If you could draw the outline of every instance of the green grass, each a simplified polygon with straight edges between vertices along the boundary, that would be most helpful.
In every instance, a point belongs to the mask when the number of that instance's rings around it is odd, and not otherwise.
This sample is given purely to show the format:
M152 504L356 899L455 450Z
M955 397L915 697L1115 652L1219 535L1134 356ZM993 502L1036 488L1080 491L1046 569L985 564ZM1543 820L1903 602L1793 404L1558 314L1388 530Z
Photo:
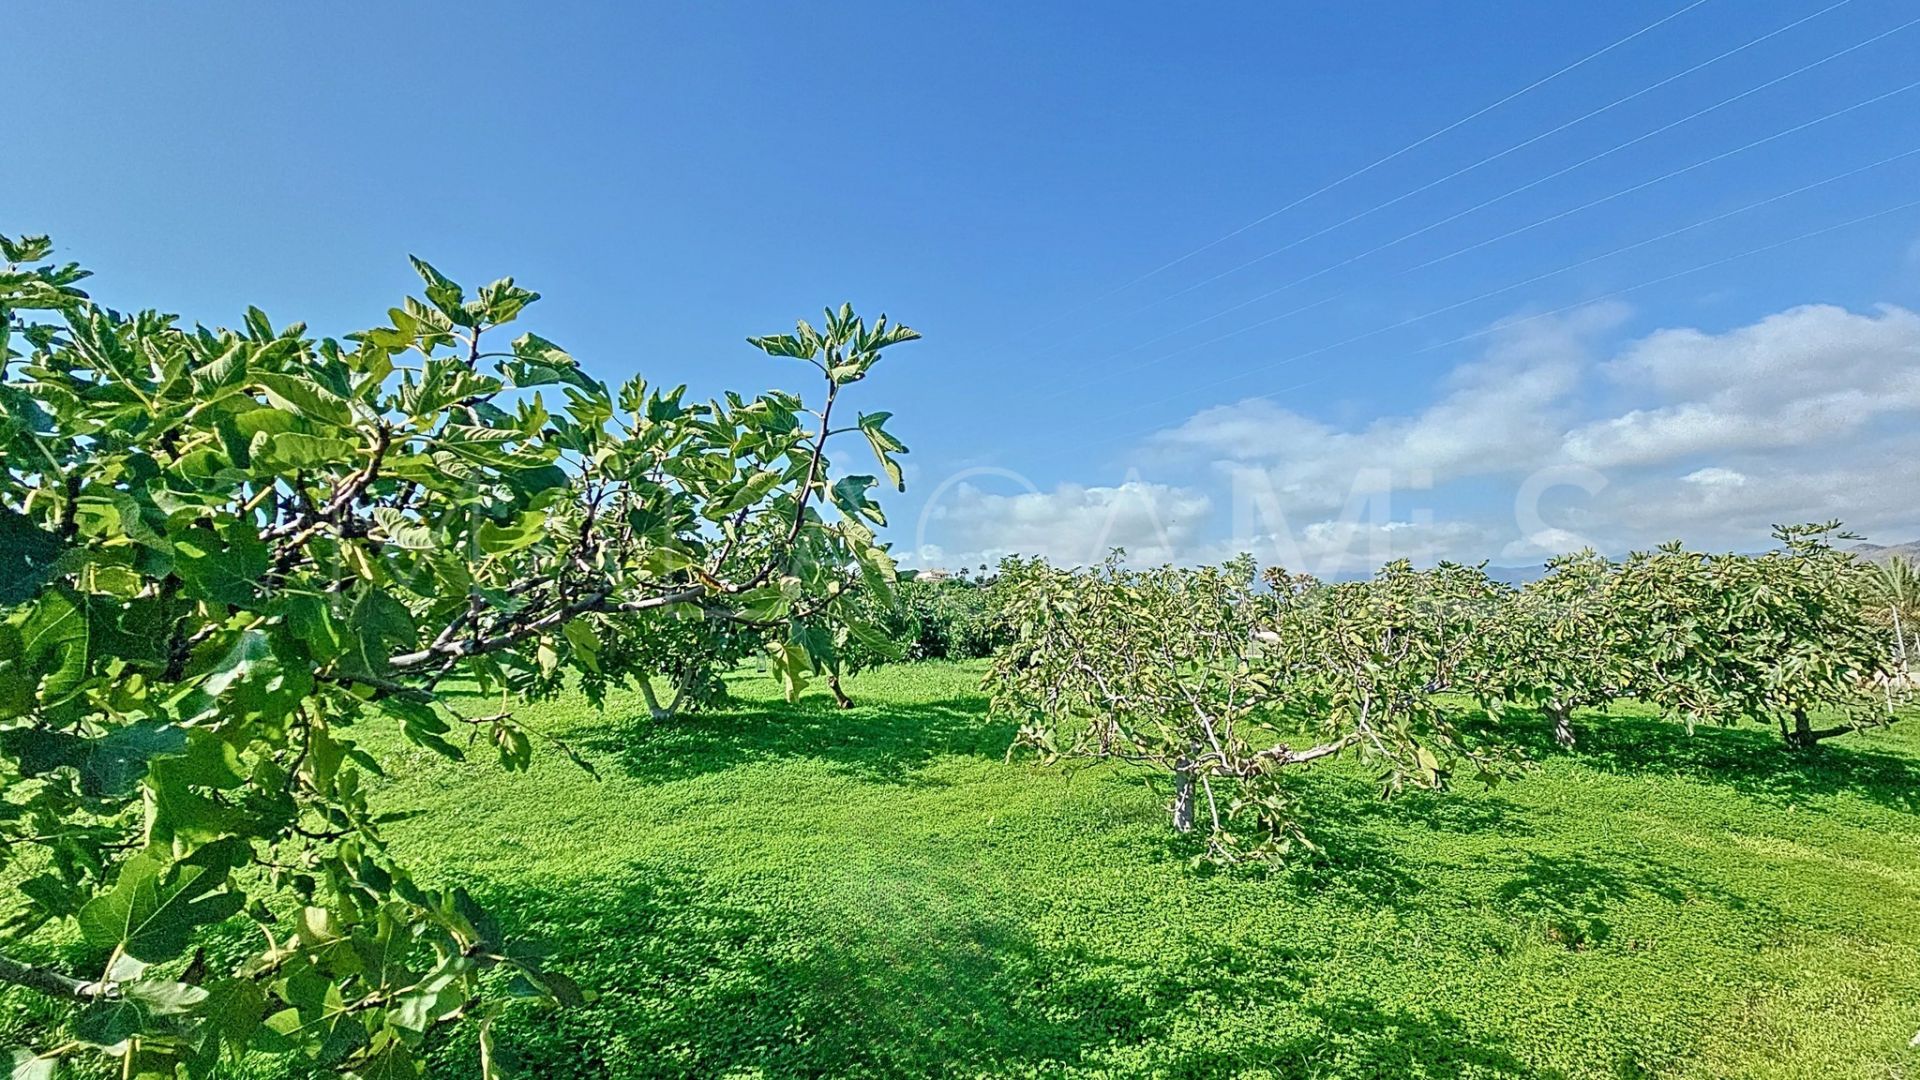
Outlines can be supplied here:
M1196 871L1165 823L1166 788L1127 768L1047 769L1003 758L1011 731L987 717L976 666L924 665L876 670L849 685L862 707L842 714L821 696L779 704L765 680L739 680L740 707L655 725L633 699L616 699L603 715L572 699L527 711L530 722L569 738L602 772L598 783L550 753L522 776L400 749L382 805L425 812L390 832L425 877L466 884L600 996L588 1008L515 1011L499 1033L531 1077L1082 1076L1899 1078L1920 1071L1908 1041L1920 1024L1920 732L1901 728L1833 741L1811 757L1787 753L1765 729L1683 731L1640 714L1583 717L1581 750L1565 755L1540 745L1541 768L1513 784L1381 803L1366 772L1347 763L1311 773L1304 785L1324 860L1281 874ZM476 1056L469 1032L438 1047L434 1077L471 1077Z
M655 726L631 700L598 715L569 700L529 715L595 759L601 783L549 756L527 777L415 756L384 799L428 814L394 832L425 866L469 884L601 995L588 1009L519 1013L502 1033L539 1076L1084 1076L1893 1077L1920 1063L1906 1045L1920 1022L1920 825L1914 814L1920 743L1900 729L1828 745L1811 764L1759 729L1684 733L1642 715L1587 718L1584 747L1501 789L1378 802L1371 779L1353 766L1318 771L1306 784L1325 861L1284 875L1197 872L1164 822L1166 791L1130 769L1049 770L1003 759L1011 731L986 717L976 667L927 665L878 670L853 684L863 707L844 714L813 695L787 707L757 679L738 682L745 706ZM457 1040L439 1060L447 1077L469 1068L472 1044Z

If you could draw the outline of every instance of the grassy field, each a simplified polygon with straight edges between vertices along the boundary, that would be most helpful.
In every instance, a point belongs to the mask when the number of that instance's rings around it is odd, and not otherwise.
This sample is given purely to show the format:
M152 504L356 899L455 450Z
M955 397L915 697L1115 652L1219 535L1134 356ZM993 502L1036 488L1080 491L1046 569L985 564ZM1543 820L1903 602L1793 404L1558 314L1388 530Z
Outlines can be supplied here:
M787 707L764 680L741 677L735 710L652 725L636 700L616 699L603 715L571 699L526 714L579 747L603 774L598 782L549 753L526 776L401 750L382 803L425 813L391 831L426 876L466 883L600 995L588 1008L515 1012L500 1034L530 1076L1805 1077L1920 1077L1909 1039L1920 1026L1920 733L1897 729L1832 742L1807 762L1760 728L1684 733L1642 714L1584 717L1583 746L1511 785L1380 803L1365 772L1340 764L1308 779L1323 863L1281 874L1197 872L1164 824L1165 790L1137 771L1103 767L1070 772L1003 760L1010 731L986 717L975 666L921 665L878 670L850 684L862 706L844 714L813 694ZM472 1076L474 1043L466 1035L439 1049L435 1077Z

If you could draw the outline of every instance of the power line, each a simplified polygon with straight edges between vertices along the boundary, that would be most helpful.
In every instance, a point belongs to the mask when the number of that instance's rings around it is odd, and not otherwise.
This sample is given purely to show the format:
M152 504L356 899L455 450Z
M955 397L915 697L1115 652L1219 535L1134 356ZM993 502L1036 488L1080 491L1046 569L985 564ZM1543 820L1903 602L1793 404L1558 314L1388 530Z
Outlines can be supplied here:
M1920 79L1809 120L1593 200L1395 272L1392 277L1403 276L1540 227L1647 188L1920 87ZM1204 325L1423 234L1541 182L1534 182L1381 244L1204 317L1135 344L1109 357L1109 361ZM1257 323L1265 326L1359 291L1358 284ZM1118 373L1133 371L1160 361L1154 360L1121 368ZM1057 397L1073 392L1079 384L1073 383L1050 396ZM1854 174L1848 173L1819 182L1825 184ZM1109 369L1102 374L1110 376L1116 372ZM1181 354L1175 353L1159 359L1167 359Z
M1920 198L1876 212L1810 231L1654 278L1617 290L1523 317L1503 321L1446 341L1427 346L1400 358L1411 359L1436 350L1504 331L1516 326L1576 310L1710 269L1717 266L1773 251L1790 245L1920 207ZM1082 442L1082 446L1097 446L1151 435L1165 429L1163 425ZM1306 357L1310 352L1194 388L1201 389L1233 381L1261 370L1269 370ZM1325 375L1273 392L1278 393L1324 380ZM1185 394L1178 394L1144 404L1149 405L1175 400ZM1920 152L1919 147L1895 157L1906 157ZM1326 348L1335 348L1350 342L1342 342ZM1268 398L1272 394L1260 394L1257 398Z
M1478 118L1535 90L1634 40L1704 4L1708 0L1694 0L1683 7L1487 105L1298 198L1082 304L1081 308L1097 304L1149 279L1265 222L1374 170ZM1825 11L1852 0L1839 0Z
M1788 31L1852 1L1837 0L1826 7L1690 67L1411 190L1186 287L1128 314L1138 313L1232 275L1405 200L1500 159ZM1499 197L1504 198L1572 171L1805 72L1920 23L1919 17L1708 107L1558 171Z
M1920 206L1920 200L1913 200L1881 211L1797 235L1790 238L1646 281L1611 292L1540 312L1499 322L1445 341L1426 346L1408 355L1417 356L1507 330L1513 327L1599 303L1733 261L1774 250L1802 240L1809 239ZM1894 157L1905 157L1920 153L1920 147Z
M1920 79L1897 88L1752 141L1643 182L1490 238L1406 268L1398 273L1403 274L1415 272L1545 225L1750 150L1885 100L1920 88Z
M1864 172L1919 154L1920 146L1880 160L1612 250L1363 333L1214 380L1185 387L1181 393L1137 403L1105 418L1120 416L1270 370L1391 332L1639 248L1645 247ZM1919 206L1919 199L1892 208L1819 229L1653 279L1543 314L1557 313L1669 281L1676 278ZM1184 348L1165 359L1251 331L1273 320L1264 320Z

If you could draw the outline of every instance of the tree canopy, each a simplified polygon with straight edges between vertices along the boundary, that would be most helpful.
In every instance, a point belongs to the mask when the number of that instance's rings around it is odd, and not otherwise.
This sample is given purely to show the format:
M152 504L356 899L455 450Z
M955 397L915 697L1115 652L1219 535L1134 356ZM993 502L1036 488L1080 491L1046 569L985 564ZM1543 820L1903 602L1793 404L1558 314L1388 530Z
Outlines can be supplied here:
M454 757L482 744L508 769L525 768L539 735L516 722L510 705L577 679L591 691L646 670L635 650L602 645L648 620L712 619L755 629L789 694L833 654L834 630L857 618L850 582L884 595L896 573L875 533L877 476L831 472L826 448L841 435L864 441L892 487L902 483L888 412L847 413L841 396L914 330L839 307L814 326L748 340L767 355L812 365L822 390L813 406L784 390L691 401L685 386L600 383L548 338L506 331L539 296L507 278L470 291L416 258L423 287L370 328L335 340L248 308L237 328L192 327L158 311L116 312L82 293L83 269L50 263L44 236L0 241L0 844L12 909L0 937L0 980L70 1001L69 1043L22 1049L18 1069L37 1077L62 1056L103 1050L130 1076L213 1075L223 1057L252 1047L369 1077L413 1075L424 1032L455 1015L482 1019L481 1071L495 1073L486 1022L513 995L567 1003L579 991L512 941L466 893L417 883L387 839L370 780L383 766L354 736L364 724L393 724L417 745ZM89 962L75 970L48 961L47 934L76 927ZM239 956L206 931L236 917L254 923L257 947ZM473 709L481 693L506 707Z
M1070 758L1118 759L1173 774L1173 826L1183 833L1205 823L1206 858L1227 862L1284 857L1308 841L1288 773L1338 755L1355 754L1378 769L1384 793L1444 786L1461 773L1493 782L1526 763L1524 725L1536 709L1547 715L1559 745L1573 744L1572 713L1636 697L1685 724L1769 722L1797 749L1892 717L1907 687L1900 638L1891 649L1880 616L1889 594L1885 576L1832 545L1840 526L1827 523L1780 528L1778 549L1760 554L1705 554L1673 544L1616 563L1586 551L1553 560L1543 578L1519 590L1492 580L1482 567L1445 563L1423 570L1395 561L1367 580L1328 582L1270 567L1260 588L1249 557L1212 567L1128 569L1115 558L1094 569L1061 569L1039 560L1007 560L995 585L1012 638L988 676L996 710L1022 724L1016 741L1049 761Z

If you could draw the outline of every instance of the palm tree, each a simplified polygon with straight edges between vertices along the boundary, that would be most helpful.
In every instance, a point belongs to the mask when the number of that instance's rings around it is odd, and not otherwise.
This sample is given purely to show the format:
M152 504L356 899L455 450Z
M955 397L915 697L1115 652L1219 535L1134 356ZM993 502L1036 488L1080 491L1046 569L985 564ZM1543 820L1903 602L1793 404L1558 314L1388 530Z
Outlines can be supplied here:
M1920 649L1920 572L1910 560L1900 556L1894 556L1884 563L1876 563L1868 581L1869 597L1878 621L1884 621L1892 638L1894 668L1897 682L1910 685L1913 678L1909 662ZM1915 632L1913 647L1909 646L1909 631Z

